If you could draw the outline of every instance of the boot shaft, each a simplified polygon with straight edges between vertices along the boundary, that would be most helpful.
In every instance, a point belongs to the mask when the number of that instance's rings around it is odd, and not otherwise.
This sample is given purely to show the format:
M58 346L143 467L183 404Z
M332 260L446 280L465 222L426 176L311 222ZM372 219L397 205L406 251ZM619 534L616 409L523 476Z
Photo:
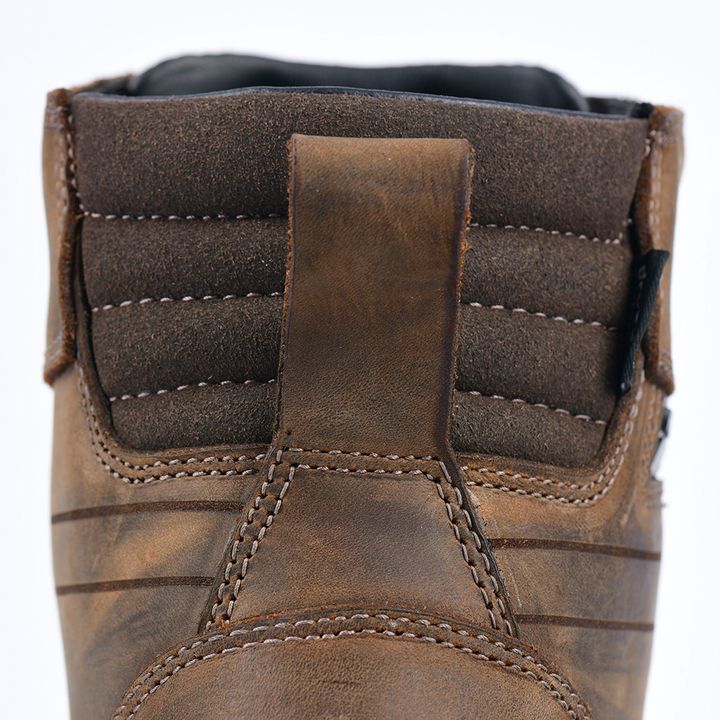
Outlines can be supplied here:
M46 193L53 268L46 373L57 392L53 498L55 565L74 717L162 717L180 702L190 717L234 717L241 706L260 716L307 717L355 708L353 717L438 717L440 693L449 717L475 711L494 716L640 718L648 664L660 546L659 486L650 469L662 423L664 395L672 390L668 302L675 199L682 157L680 113L649 105L583 98L556 76L534 69L327 70L229 57L171 61L141 76L49 95L45 137ZM359 88L275 87L213 92L265 80L268 72L290 86L330 84ZM506 103L423 95L442 76L453 78L442 92L493 97ZM274 674L274 710L256 708L266 673ZM211 695L217 673L230 673L240 685ZM201 663L213 643L220 643L227 660ZM388 678L422 677L427 692ZM317 637L339 641L324 643L281 643ZM323 677L344 685L329 694Z

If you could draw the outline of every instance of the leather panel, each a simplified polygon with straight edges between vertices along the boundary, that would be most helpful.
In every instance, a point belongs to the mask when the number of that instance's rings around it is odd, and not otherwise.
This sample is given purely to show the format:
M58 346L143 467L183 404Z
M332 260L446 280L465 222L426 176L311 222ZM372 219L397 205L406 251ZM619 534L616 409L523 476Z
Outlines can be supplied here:
M499 623L500 615L490 620L483 594L473 580L472 567L463 560L464 545L455 537L453 525L448 517L442 487L423 473L392 474L353 473L340 470L312 470L301 467L296 471L284 497L282 511L274 522L251 565L234 605L232 620L294 608L369 604L378 606L418 608L480 624ZM315 463L324 466L327 460L314 457Z
M346 449L405 455L435 455L446 449L452 388L452 362L461 262L460 246L468 219L469 185L472 167L471 149L467 141L344 139L295 136L291 142L290 219L291 247L287 285L279 427L283 445L324 449Z

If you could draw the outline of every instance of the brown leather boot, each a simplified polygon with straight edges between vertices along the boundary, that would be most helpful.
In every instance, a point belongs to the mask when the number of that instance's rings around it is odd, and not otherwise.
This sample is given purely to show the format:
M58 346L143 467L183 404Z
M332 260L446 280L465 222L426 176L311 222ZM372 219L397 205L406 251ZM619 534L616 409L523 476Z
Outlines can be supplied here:
M660 544L660 486L650 470L664 425L663 399L672 389L668 305L675 198L682 159L681 114L660 106L582 97L556 75L529 68L432 68L361 70L292 65L239 56L171 60L142 75L49 94L45 134L45 185L53 267L46 372L57 396L53 488L55 572L67 659L73 720L478 718L637 720L641 715L650 651Z

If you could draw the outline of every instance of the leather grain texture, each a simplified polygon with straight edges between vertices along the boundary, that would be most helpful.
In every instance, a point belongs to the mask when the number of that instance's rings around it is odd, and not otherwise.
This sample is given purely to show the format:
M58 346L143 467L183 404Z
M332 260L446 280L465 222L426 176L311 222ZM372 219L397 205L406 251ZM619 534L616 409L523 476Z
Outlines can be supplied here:
M327 449L346 449L405 455L435 455L446 450L451 402L456 319L464 233L468 220L469 186L472 169L472 149L466 141L341 139L294 136L291 142L290 219L291 245L288 273L279 430L281 442L290 446Z
M653 109L649 119L650 127L644 160L638 186L634 215L641 251L660 250L670 252L670 258L663 273L656 303L656 310L645 338L648 377L658 384L664 391L671 393L674 388L671 353L670 320L670 286L677 196L684 158L683 129L683 114L676 109L658 106Z
M589 711L566 678L552 667L548 668L533 649L480 628L426 615L401 615L394 611L344 608L292 616L264 617L216 630L164 655L128 689L114 715L117 720L158 720L171 716L181 718L291 718L295 720L348 717L370 720L381 718L451 718L563 720L589 718Z
M47 382L53 382L59 374L75 357L76 321L72 295L73 238L75 233L77 204L75 189L75 166L70 127L69 91L57 90L48 94L45 115L42 154L45 208L49 242L50 268L50 280L44 377Z

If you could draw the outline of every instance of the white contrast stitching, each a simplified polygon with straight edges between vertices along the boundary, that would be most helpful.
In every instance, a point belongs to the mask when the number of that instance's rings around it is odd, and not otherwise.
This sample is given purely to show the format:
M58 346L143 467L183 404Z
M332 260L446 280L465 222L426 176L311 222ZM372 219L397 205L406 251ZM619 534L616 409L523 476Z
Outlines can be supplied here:
M335 450L305 449L298 447L289 447L285 449L288 452L299 452L309 454L346 455L356 457L366 457L376 459L403 460L414 461L418 460L429 461L436 461L440 459L433 456L419 456L408 455L404 456L397 454L383 454L375 452L363 452L357 451Z
M160 221L164 220L175 221L202 221L225 220L247 220L270 219L284 217L283 215L272 213L265 215L258 216L243 214L234 215L230 214L202 215L184 215L186 216L171 214L167 215L152 213L138 215L122 214L105 214L83 210L83 216L94 219L128 221Z
M265 219L287 217L283 214L274 213L258 216L247 214L240 214L188 215L154 213L150 212L136 215L131 214L113 213L106 214L85 209L81 204L81 209L86 217L111 221L149 221L164 220L183 221L241 220ZM558 236L564 236L606 244L620 244L624 237L623 232L613 238L605 238L593 237L585 234L559 230L550 230L539 227L533 227L523 224L518 225L506 224L502 225L493 223L481 224L477 222L471 222L468 227L475 228L482 228L527 231Z
M251 292L243 295L230 294L222 296L211 295L207 295L199 297L191 296L185 296L181 298L164 297L158 298L146 297L139 300L127 300L114 304L110 303L99 306L92 307L91 311L95 313L99 312L112 310L137 305L144 305L154 303L170 303L200 301L225 301L249 298L269 298L282 297L283 292L274 292L267 294Z
M531 227L527 225L514 225L508 224L502 225L491 223L485 224L481 224L473 222L468 225L470 227L531 232L546 234L554 236L569 237L577 239L590 241L595 243L619 245L625 237L622 231L619 235L613 238L607 238L593 237L585 234L569 231L549 230L539 227Z
M210 618L206 625L207 629L215 622L218 609L223 601L224 590L229 586L232 568L238 559L237 552L240 546L245 540L245 534L262 502L266 498L269 484L273 482L274 471L281 462L283 451L278 450L267 472L267 479L262 483L260 492L247 512L246 520L240 528L237 537L232 546L229 560L224 571L223 580L217 591L217 600L212 606ZM268 514L242 563L227 607L223 613L224 623L230 622L234 606L243 581L247 573L250 561L254 557L267 530L272 524L275 516L279 513L284 498L295 474L295 466L291 466L286 479L279 493L274 507Z
M273 637L244 643L194 658L178 665L139 697L125 720L132 720L143 703L156 691L181 670L205 660L239 651L248 648L294 641L314 641L335 639L343 637L370 637L376 635L397 639L414 639L435 643L440 646L461 651L479 659L530 677L555 699L573 720L578 720L578 715L563 698L562 694L531 670L500 658L492 657L459 642L455 643L418 632L364 628L360 630L339 630L334 633L322 633L310 635L289 635L282 638ZM472 634L465 630L457 630L447 623L435 623L425 619L393 618L385 614L374 614L358 613L352 615L349 620L363 620L372 618L388 622L418 625L446 630L456 634L490 644L504 651L515 654L554 680L568 693L567 697L574 701L583 718L587 716L587 709L566 679L556 672L550 672L546 666L520 648L512 647L483 635ZM250 629L242 628L226 633L220 633L179 649L176 654L169 655L161 663L154 666L150 673L146 673L135 683L124 697L125 703L120 705L113 716L114 720L121 720L124 711L129 709L126 703L133 700L134 696L155 673L165 669L170 662L180 659L183 652L200 648L230 637L273 629L287 629L333 622L349 622L347 617L341 615L331 618L325 618L301 620L293 623L283 622L265 626L261 625Z
M584 506L592 504L609 492L616 479L625 460L643 392L644 377L642 377L626 423L613 450L612 456L607 464L597 476L588 483L570 483L540 476L533 476L522 473L517 473L507 470L497 470L484 467L462 466L463 471L494 475L499 478L507 477L512 480L517 480L561 487L574 491L587 491L608 480L602 490L587 498L581 499L571 499L553 494L537 491L529 491L522 488L510 487L502 483L480 483L473 481L466 481L466 485L499 490L524 496L533 497L579 506Z
M475 301L462 303L471 307L487 309L499 311L505 311L509 313L522 314L541 318L561 322L570 325L584 325L602 328L609 332L616 332L617 328L613 326L609 326L597 321L588 321L580 318L570 319L560 316L551 316L542 312L535 312L517 307L508 307L501 305L485 305Z
M433 479L429 474L427 478L433 480L438 494L445 506L447 515L456 538L460 545L463 558L470 570L473 581L480 591L487 610L492 629L498 630L498 624L493 610L491 601L475 567L470 562L466 546L461 537L458 526L453 514L452 507L448 501L446 496L439 481ZM476 542L477 549L483 556L487 562L486 556L480 549ZM486 563L486 571L489 567L489 563ZM505 619L506 626L509 625Z
M509 398L499 395L487 395L475 390L459 391L458 392L490 399L508 402L514 404L543 409L558 414L582 421L605 427L608 423L603 420L597 420L586 414L574 414L565 409L553 407L543 403L533 403L520 398Z
M136 399L141 399L152 396L157 396L189 389L196 388L225 386L270 385L276 383L275 379L263 381L249 379L242 381L235 381L227 380L216 382L202 381L197 383L180 385L174 388L151 391L145 391L135 394L124 394L117 396L112 396L108 398L111 403Z
M331 466L313 465L300 463L296 466L301 469L323 472L338 472L348 474L383 474L397 476L404 475L421 476L432 479L428 474L423 471L418 469L412 470L393 470L378 468L354 468Z
M240 471L235 469L223 470L180 471L136 478L121 474L107 462L100 453L100 450L112 460L133 471L144 472L153 468L184 467L202 463L222 464L244 462L257 462L266 457L264 453L253 457L242 455L236 457L228 456L206 456L198 458L192 457L185 459L176 458L139 465L128 462L111 451L106 444L96 416L95 410L86 385L82 369L78 370L78 379L83 409L85 415L92 448L97 461L110 475L129 484L143 484L171 479L217 476L242 476L256 474L257 470L253 468Z
M70 111L68 111L68 120L66 132L67 143L68 163L69 172L67 177L78 204L78 206L82 211L82 202L77 182L75 153L74 148L74 117Z

